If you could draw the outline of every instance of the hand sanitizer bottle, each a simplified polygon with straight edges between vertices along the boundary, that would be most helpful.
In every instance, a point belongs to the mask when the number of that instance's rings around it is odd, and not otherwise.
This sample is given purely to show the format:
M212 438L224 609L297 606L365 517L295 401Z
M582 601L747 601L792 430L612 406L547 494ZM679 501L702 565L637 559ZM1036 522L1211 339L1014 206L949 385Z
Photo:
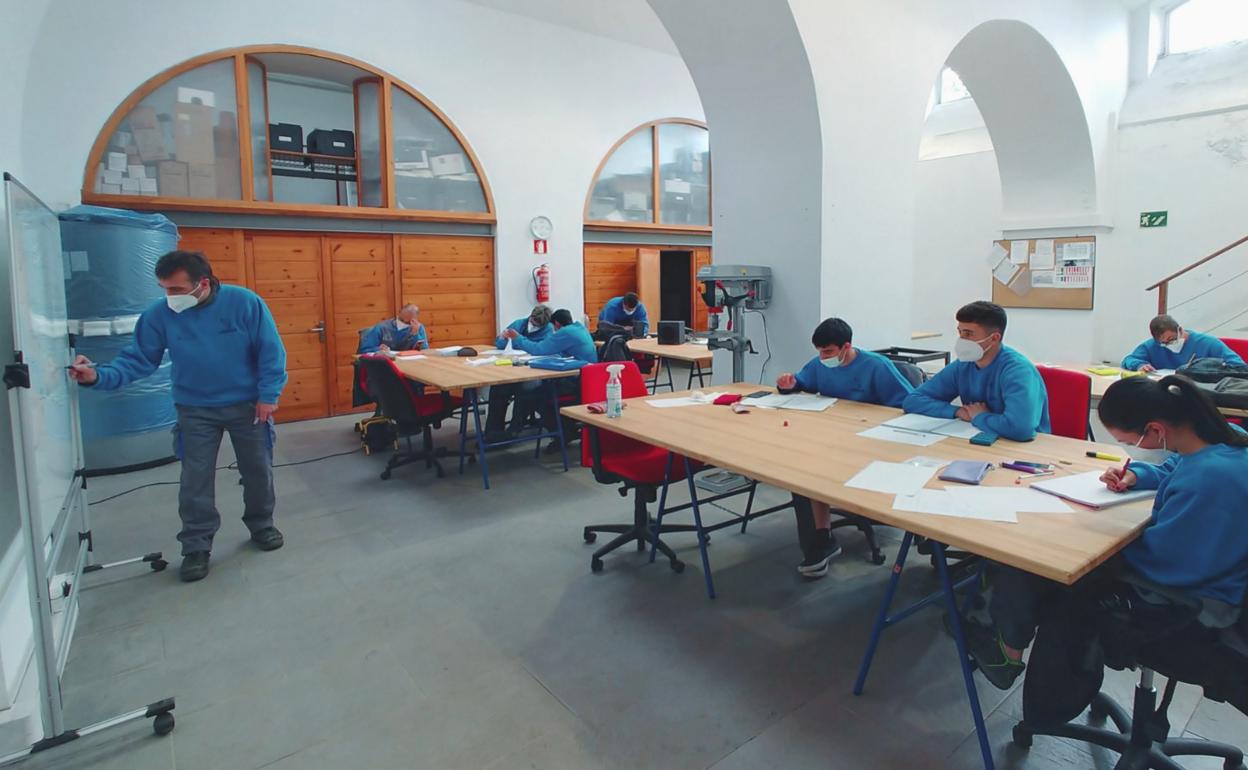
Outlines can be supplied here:
M622 363L607 366L609 377L606 387L606 414L608 418L619 418L622 414L622 386L620 378L620 374L624 367Z

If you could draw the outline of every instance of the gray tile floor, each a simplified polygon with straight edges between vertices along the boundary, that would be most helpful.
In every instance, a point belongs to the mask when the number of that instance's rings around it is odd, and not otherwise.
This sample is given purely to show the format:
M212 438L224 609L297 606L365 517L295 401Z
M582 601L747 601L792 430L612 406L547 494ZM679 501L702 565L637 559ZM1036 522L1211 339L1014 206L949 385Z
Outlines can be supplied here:
M218 476L219 505L224 518L208 580L179 584L175 570L101 575L83 596L81 621L64 681L69 724L83 724L174 694L178 727L166 738L153 737L147 723L135 723L41 756L27 767L156 768L716 768L841 768L981 766L954 653L934 610L918 616L886 636L864 696L849 691L888 570L868 564L861 538L851 532L829 578L809 585L797 579L793 523L788 512L714 535L711 552L720 598L707 601L691 536L672 536L690 567L681 575L628 549L610 556L604 573L592 575L580 528L586 523L628 520L631 504L578 468L566 474L555 460L518 449L492 458L493 491L483 491L476 473L438 479L418 465L402 468L386 483L376 478L385 459L357 454L276 470L284 550L263 554L245 544L239 489L231 472ZM160 549L176 555L176 487L160 485L93 507L98 554L104 560ZM1057 739L1039 737L1028 753L1009 745L1010 727L1021 711L1021 692L1001 693L979 682L999 768L1112 767L1114 755ZM1185 687L1170 714L1176 730L1244 743L1248 718ZM358 442L347 418L282 426L277 461L286 462L352 449ZM176 478L176 465L90 484L93 500L146 482ZM934 575L922 559L912 559L902 586L912 596L935 587ZM1110 676L1114 690L1128 695L1132 677ZM779 491L763 490L762 504L783 500ZM887 532L886 552L895 553L897 533Z

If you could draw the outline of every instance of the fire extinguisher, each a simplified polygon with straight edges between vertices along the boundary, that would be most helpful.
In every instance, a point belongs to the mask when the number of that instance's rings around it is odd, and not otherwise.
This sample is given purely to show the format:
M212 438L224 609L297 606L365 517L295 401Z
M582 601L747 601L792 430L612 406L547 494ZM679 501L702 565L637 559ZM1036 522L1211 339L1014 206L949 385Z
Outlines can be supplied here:
M536 301L539 303L545 303L550 301L550 272L548 264L544 263L533 270L533 279L535 286Z

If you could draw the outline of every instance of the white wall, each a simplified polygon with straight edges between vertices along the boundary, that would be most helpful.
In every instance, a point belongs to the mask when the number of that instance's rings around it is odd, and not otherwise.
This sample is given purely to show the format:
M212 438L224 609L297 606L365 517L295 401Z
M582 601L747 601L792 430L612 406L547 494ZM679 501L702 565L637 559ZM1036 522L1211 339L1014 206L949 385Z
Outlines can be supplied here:
M202 52L242 45L277 42L310 46L352 56L386 70L426 95L450 117L475 149L493 190L498 218L497 232L499 320L505 322L526 313L531 304L530 269L542 261L552 265L552 304L569 307L579 317L583 305L581 228L584 202L594 169L616 140L638 124L664 116L703 117L699 99L685 66L679 57L456 0L375 0L355 7L321 0L303 4L293 16L288 7L235 0L212 4L170 3L154 5L134 0L83 5L72 14L48 14L38 31L21 123L21 148L30 160L29 181L51 204L75 204L89 147L110 113L136 86L163 69ZM555 226L548 256L533 256L528 221L539 213L551 217ZM114 39L99 34L125 18L128 39L144 41L120 56ZM641 0L614 6L617 16L651 12ZM71 92L74 96L74 119L67 120L60 103ZM169 34L169 30L195 30L193 35Z

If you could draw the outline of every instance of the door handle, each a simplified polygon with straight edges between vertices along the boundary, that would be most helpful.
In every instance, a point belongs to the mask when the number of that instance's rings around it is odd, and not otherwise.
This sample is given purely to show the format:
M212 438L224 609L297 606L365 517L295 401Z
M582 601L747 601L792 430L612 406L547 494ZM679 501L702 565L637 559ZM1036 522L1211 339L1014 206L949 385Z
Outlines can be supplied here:
M325 321L318 321L318 325L311 328L307 331L318 333L319 341L324 343L326 339L326 328Z

